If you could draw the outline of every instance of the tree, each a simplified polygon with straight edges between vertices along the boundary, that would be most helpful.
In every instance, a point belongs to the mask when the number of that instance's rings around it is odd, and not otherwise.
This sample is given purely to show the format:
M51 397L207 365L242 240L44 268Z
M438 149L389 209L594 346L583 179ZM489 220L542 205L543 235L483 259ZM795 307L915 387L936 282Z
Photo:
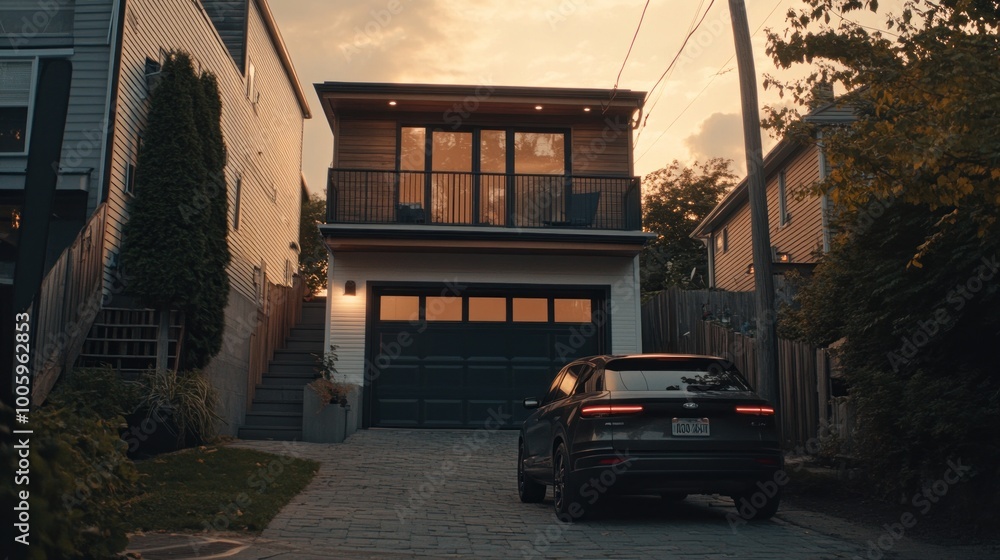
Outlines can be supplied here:
M228 245L228 195L225 173L227 154L221 128L221 100L216 77L204 72L199 78L200 91L195 91L194 95L199 131L203 144L202 154L205 162L207 177L201 191L204 197L197 201L205 206L203 224L206 235L206 244L201 267L198 272L200 279L196 303L185 308L185 334L181 367L185 369L196 369L204 367L222 348L225 314L230 286L227 268L231 258Z
M838 83L848 90L837 102L855 109L859 119L851 126L825 130L822 143L833 168L828 178L816 187L818 193L828 192L841 208L860 209L876 199L896 199L933 210L945 209L938 222L916 246L912 265L920 266L920 259L933 243L950 234L961 220L973 220L979 239L996 233L996 217L1000 204L1000 11L995 2L980 0L905 1L899 13L885 15L885 31L866 28L847 18L854 12L879 10L876 0L804 0L809 9L788 12L789 31L768 33L768 52L780 69L808 63L815 65L807 77L787 84L768 77L765 87L777 87L781 94L790 93L800 106L805 106L818 85ZM781 133L809 139L816 126L801 120L796 109L771 110L767 125Z
M956 459L970 469L957 478L948 501L971 521L983 523L982 512L995 511L1000 499L995 473L1000 457L995 435L1000 428L1000 383L993 354L1000 326L997 255L1000 244L994 221L1000 201L1000 45L997 34L1000 13L992 1L905 2L899 15L886 15L886 32L867 29L846 19L853 11L879 9L875 1L841 0L807 0L810 10L789 12L790 30L783 36L770 32L768 51L780 67L816 61L815 71L805 79L784 85L768 79L804 106L815 86L836 81L851 90L836 102L856 108L857 121L838 128L824 128L821 141L832 170L815 192L829 192L837 207L832 248L796 297L797 309L785 309L780 319L782 334L823 344L841 341L837 353L857 408L855 453L863 460L876 486L891 497L903 496L909 506L915 493L935 482ZM816 125L796 120L797 110L772 111L768 126L803 139L811 137ZM832 16L840 20L835 27L828 26ZM976 471L989 474L968 478Z
M325 200L316 195L310 195L302 203L300 223L300 248L298 269L306 284L310 294L314 294L326 288L327 282L328 252L325 244L317 226L325 222L326 214L326 205Z
M220 125L221 104L214 76L196 74L189 56L181 51L169 55L162 68L162 80L152 95L142 151L139 155L134 198L130 208L130 217L123 228L122 258L126 268L129 291L143 303L160 311L158 368L166 368L166 343L169 311L175 310L183 313L185 324L181 365L190 368L202 367L220 350L229 285L226 269L229 259L227 240L227 194L223 172L226 156Z
M644 294L654 293L670 286L678 286L690 288L704 287L707 274L707 251L701 242L690 238L691 233L716 205L726 192L734 186L737 178L731 171L731 159L713 158L702 164L696 162L690 167L683 166L675 159L670 166L648 174L643 180L643 228L659 236L644 247L640 255L641 289ZM696 271L692 281L692 269Z

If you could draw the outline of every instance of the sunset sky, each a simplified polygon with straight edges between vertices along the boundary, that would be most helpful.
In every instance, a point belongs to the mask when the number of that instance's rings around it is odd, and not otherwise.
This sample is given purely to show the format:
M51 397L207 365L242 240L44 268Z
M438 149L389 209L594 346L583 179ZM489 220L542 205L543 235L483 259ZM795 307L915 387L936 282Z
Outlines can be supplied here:
M313 89L314 82L339 81L599 88L613 88L645 5L645 0L310 0L271 0L270 4L311 105L314 118L306 122L303 170L311 192L322 192L332 155L332 134ZM745 173L739 92L728 0L651 0L617 87L649 92L635 153L637 174L643 175L665 166L675 159L687 164L713 157L732 158L738 175ZM767 73L791 79L792 73L779 73L765 53L765 28L784 30L787 9L801 5L799 0L747 0L749 25L753 37L758 85ZM652 91L694 24L711 4L703 23L692 36L670 74ZM761 105L782 103L774 91L759 90ZM776 142L764 134L765 151ZM866 22L877 26L883 17L866 18Z

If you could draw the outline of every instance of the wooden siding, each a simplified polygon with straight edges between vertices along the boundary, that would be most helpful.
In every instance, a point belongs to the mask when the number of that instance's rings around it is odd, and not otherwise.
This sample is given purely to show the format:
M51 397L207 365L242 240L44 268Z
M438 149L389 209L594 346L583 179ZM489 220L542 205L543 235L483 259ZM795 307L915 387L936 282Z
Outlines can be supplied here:
M608 120L601 123L576 124L572 128L572 173L576 175L596 175L631 176L632 155L630 151L630 137L633 131L624 118L617 121Z
M249 14L247 55L256 68L256 88L260 95L256 105L247 99L245 79L210 20L197 3L189 0L129 0L125 21L111 178L108 195L108 250L118 252L121 241L121 226L126 218L129 195L124 193L125 164L135 161L137 140L146 123L148 103L143 67L146 57L162 61L162 52L180 48L190 53L197 67L216 74L222 97L222 129L228 152L226 179L229 196L229 241L232 257L230 276L232 289L250 299L257 300L257 288L254 282L254 266L265 269L271 282L286 285L286 262L297 263L297 253L288 245L298 240L301 187L302 113L293 89L254 2ZM242 177L239 230L232 230L236 179Z
M448 254L345 253L334 256L330 266L329 316L325 345L338 344L338 369L345 374L348 382L362 384L364 371L367 283L373 281L414 282L446 282L530 285L558 287L572 285L608 286L611 291L611 351L615 353L635 353L640 351L639 300L636 259L616 257L573 257ZM348 279L356 282L356 296L345 296L343 285Z
M396 163L397 122L393 120L341 119L338 123L337 136L334 140L336 145L336 156L334 167L340 168L382 170L395 170Z
M631 173L630 137L633 132L624 119L586 122L582 123L564 119L558 120L548 119L542 123L521 122L513 123L496 116L483 116L478 120L470 119L462 124L473 126L514 126L529 129L535 126L569 129L572 153L571 174L628 177ZM380 119L376 114L356 117L342 117L337 120L335 139L334 167L352 169L391 170L396 169L397 131L400 121L396 119ZM404 122L418 126L423 123L432 125L441 119L440 114L427 114L422 121L420 115L407 114Z
M819 154L817 146L809 146L800 150L777 172L767 178L767 198L771 244L780 251L790 253L792 263L812 263L817 261L817 252L822 250L822 218L820 200L814 195L798 196L819 180ZM733 291L750 291L754 289L753 276L746 273L747 267L752 261L751 230L749 203L745 202L724 222L713 231L713 244L716 236L721 236L724 228L727 232L728 248L724 252L717 249L714 253L715 288ZM783 226L779 224L779 194L778 183L781 169L785 172L787 210L792 219Z

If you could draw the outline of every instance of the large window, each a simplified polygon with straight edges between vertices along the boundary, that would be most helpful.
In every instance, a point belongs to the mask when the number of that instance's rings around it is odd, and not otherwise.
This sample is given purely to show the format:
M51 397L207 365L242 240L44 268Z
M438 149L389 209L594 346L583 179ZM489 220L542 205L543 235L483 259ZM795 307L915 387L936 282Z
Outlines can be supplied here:
M0 153L19 154L26 152L30 120L30 112L34 71L34 60L6 60L0 59Z
M520 174L548 174L561 175L565 174L565 137L563 133L537 132L514 132L514 172Z

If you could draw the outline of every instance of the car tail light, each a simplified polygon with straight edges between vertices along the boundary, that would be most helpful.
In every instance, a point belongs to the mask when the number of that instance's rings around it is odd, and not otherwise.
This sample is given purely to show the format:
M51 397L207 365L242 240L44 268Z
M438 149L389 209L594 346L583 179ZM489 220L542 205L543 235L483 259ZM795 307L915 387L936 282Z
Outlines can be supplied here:
M737 413L743 414L764 415L774 415L775 411L773 407L767 406L737 406L735 409Z
M592 417L614 415L637 414L643 411L642 405L590 405L582 408L580 413L582 417Z
M611 458L600 459L597 464L604 466L611 465L615 465L626 462L628 458L615 457Z

